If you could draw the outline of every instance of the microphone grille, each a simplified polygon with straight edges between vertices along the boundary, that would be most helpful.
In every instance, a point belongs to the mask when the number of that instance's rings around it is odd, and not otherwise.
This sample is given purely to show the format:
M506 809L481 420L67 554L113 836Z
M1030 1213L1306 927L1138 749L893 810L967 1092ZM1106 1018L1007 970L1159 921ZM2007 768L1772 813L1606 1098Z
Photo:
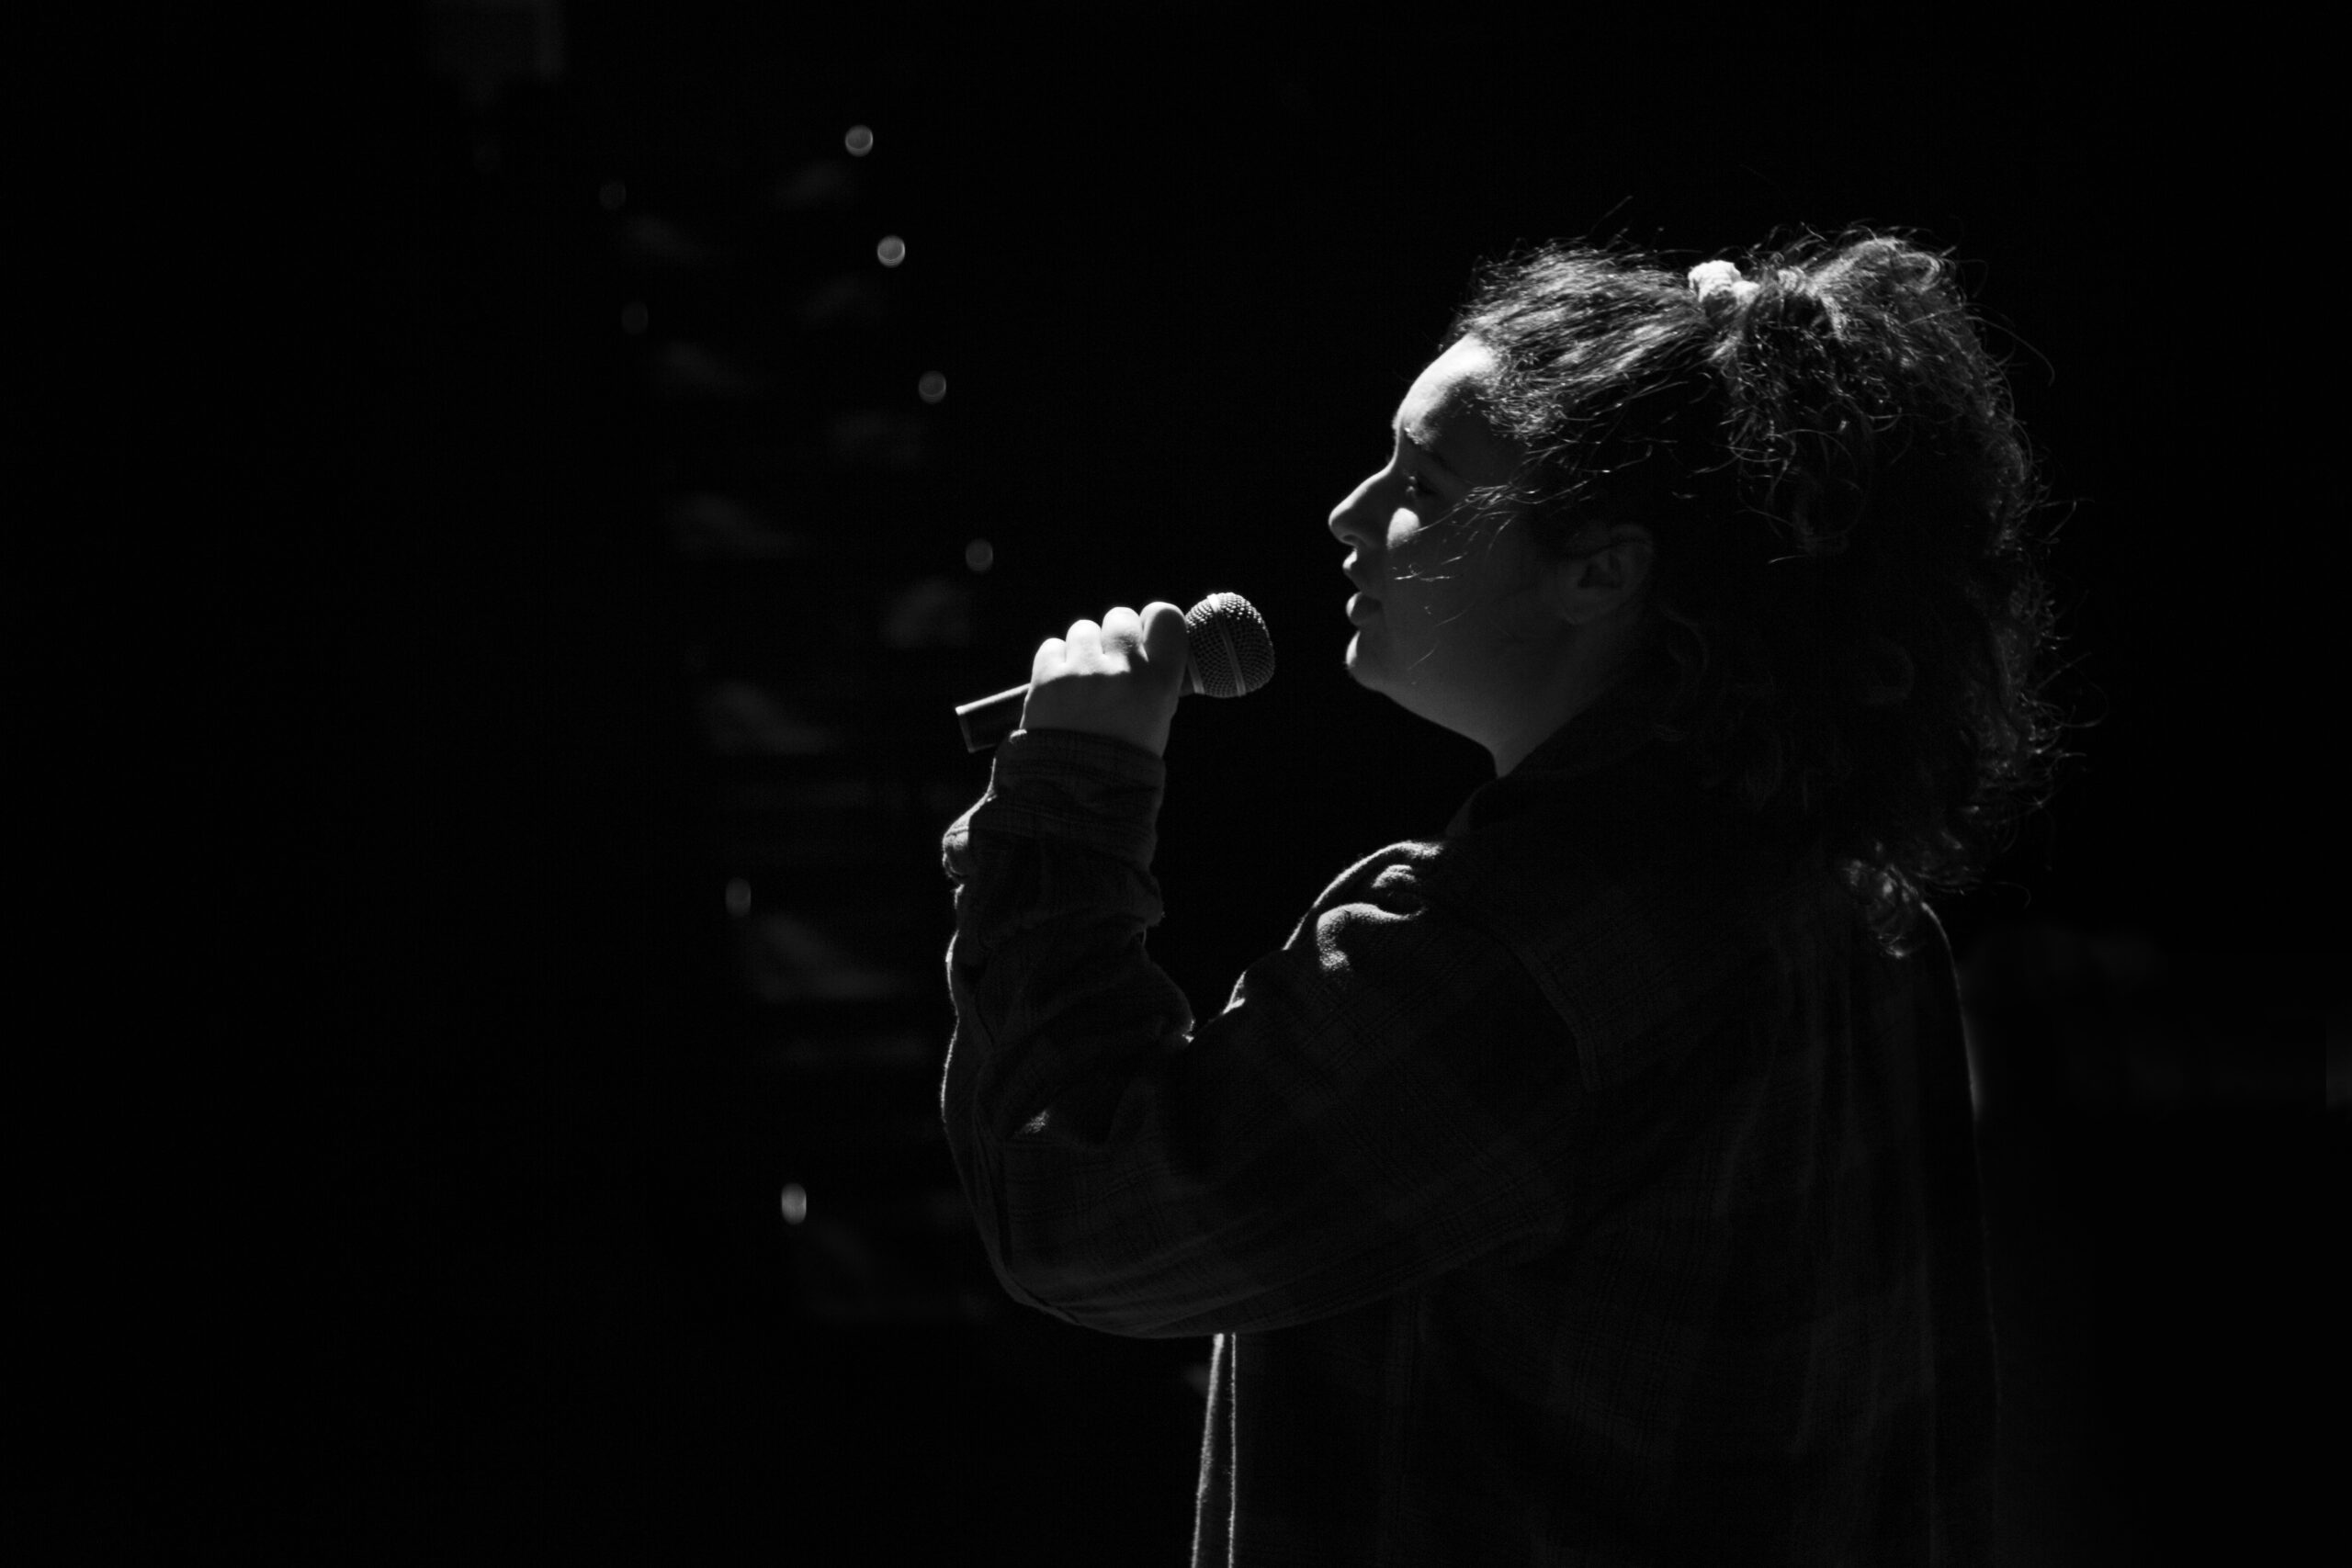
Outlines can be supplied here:
M1212 696L1229 697L1245 694L1263 686L1274 671L1274 657L1270 634L1259 611L1239 594L1222 592L1209 594L1185 614L1189 655L1195 690Z

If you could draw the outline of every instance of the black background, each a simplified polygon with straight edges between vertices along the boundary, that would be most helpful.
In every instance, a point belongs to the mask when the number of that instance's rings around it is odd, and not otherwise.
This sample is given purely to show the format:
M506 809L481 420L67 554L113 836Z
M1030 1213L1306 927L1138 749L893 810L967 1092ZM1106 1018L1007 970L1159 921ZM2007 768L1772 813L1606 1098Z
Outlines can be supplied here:
M18 588L43 738L24 766L51 805L34 968L62 998L33 1058L68 1070L24 1106L60 1468L106 1499L75 1517L96 1537L309 1560L397 1560L477 1544L526 1559L1020 1549L1026 1562L1182 1562L1189 1529L1202 1347L1102 1340L1004 1305L968 1237L907 1217L953 1184L934 1133L947 911L936 833L986 783L945 708L1022 678L1035 640L1111 604L1244 591L1274 627L1282 675L1249 703L1186 706L1171 748L1157 954L1205 1008L1344 863L1444 820L1486 759L1346 683L1333 503L1379 458L1386 420L1479 259L1546 235L1617 234L1702 260L1792 225L1901 224L1957 253L2047 469L2077 761L1980 893L1942 911L1968 977L2005 1375L2010 1551L2019 1562L2184 1561L2268 1539L2316 1467L2282 1440L2313 1376L2321 965L2339 946L2312 890L2334 863L2312 746L2329 675L2294 587L2309 526L2279 447L2292 384L2260 368L2218 276L2295 273L2235 237L2278 176L2243 108L2261 88L2222 51L2149 36L2100 61L2022 32L1922 49L1510 24L1472 14L1252 26L1164 6L1150 26L1074 8L988 32L911 12L818 28L777 7L571 6L546 58L492 7L175 16L70 39L78 85L27 128L30 404L13 468L52 489L26 530L55 565ZM854 804L812 829L860 848L829 932L892 987L879 1002L756 994L757 953L721 895L763 851L721 803L832 767L714 741L713 689L736 679L781 694L831 735ZM748 496L792 552L751 558L707 545L679 497ZM864 1248L843 1297L810 1258L835 1193ZM783 1047L819 1037L875 1046L831 1076L778 1077ZM697 392L685 344L737 367L756 390ZM783 1181L808 1182L808 1224L778 1219ZM838 277L863 281L830 316L804 304Z

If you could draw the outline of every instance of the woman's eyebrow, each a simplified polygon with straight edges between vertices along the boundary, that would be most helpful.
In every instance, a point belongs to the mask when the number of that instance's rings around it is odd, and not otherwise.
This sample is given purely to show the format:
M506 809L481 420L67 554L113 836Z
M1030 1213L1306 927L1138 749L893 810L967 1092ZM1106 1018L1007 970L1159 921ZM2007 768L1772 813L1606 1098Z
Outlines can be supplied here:
M1440 454L1434 442L1416 437L1398 425L1395 433L1430 463L1447 476L1458 479L1462 477Z

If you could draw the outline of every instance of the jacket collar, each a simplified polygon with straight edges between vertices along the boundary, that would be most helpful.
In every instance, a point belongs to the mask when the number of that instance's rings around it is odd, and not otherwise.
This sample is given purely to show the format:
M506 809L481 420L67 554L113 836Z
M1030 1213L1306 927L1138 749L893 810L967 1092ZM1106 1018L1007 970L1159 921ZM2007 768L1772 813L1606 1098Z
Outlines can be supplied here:
M1676 770L1674 750L1657 740L1647 709L1622 685L1571 718L1534 749L1512 772L1478 787L1464 801L1447 828L1446 836L1453 838L1568 794L1603 788L1613 794L1619 785L1663 784Z

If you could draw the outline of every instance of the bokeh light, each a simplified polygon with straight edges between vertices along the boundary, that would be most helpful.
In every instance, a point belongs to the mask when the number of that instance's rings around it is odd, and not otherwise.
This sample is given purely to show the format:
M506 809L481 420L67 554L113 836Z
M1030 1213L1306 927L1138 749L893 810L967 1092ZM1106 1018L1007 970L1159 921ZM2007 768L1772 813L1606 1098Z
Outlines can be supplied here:
M883 265L894 267L901 264L905 258L907 248L905 242L899 236L893 234L885 236L877 244L876 254Z
M843 143L847 151L854 156L864 156L871 152L874 142L874 133L868 126L862 124L851 126L844 135Z
M964 550L967 567L975 573L985 573L994 564L995 553L992 544L985 538L976 538L968 543Z
M625 182L616 179L607 181L599 188L598 198L601 207L607 211L617 211L625 205L628 197L628 190Z
M937 404L946 396L946 379L943 373L934 370L924 373L918 382L918 394L925 403Z
M737 876L727 883L725 890L725 901L729 914L740 918L748 912L751 902L751 889L747 880Z
M783 1217L786 1224L797 1225L805 1221L808 1212L808 1194L799 1183L788 1183L783 1188L780 1205Z

